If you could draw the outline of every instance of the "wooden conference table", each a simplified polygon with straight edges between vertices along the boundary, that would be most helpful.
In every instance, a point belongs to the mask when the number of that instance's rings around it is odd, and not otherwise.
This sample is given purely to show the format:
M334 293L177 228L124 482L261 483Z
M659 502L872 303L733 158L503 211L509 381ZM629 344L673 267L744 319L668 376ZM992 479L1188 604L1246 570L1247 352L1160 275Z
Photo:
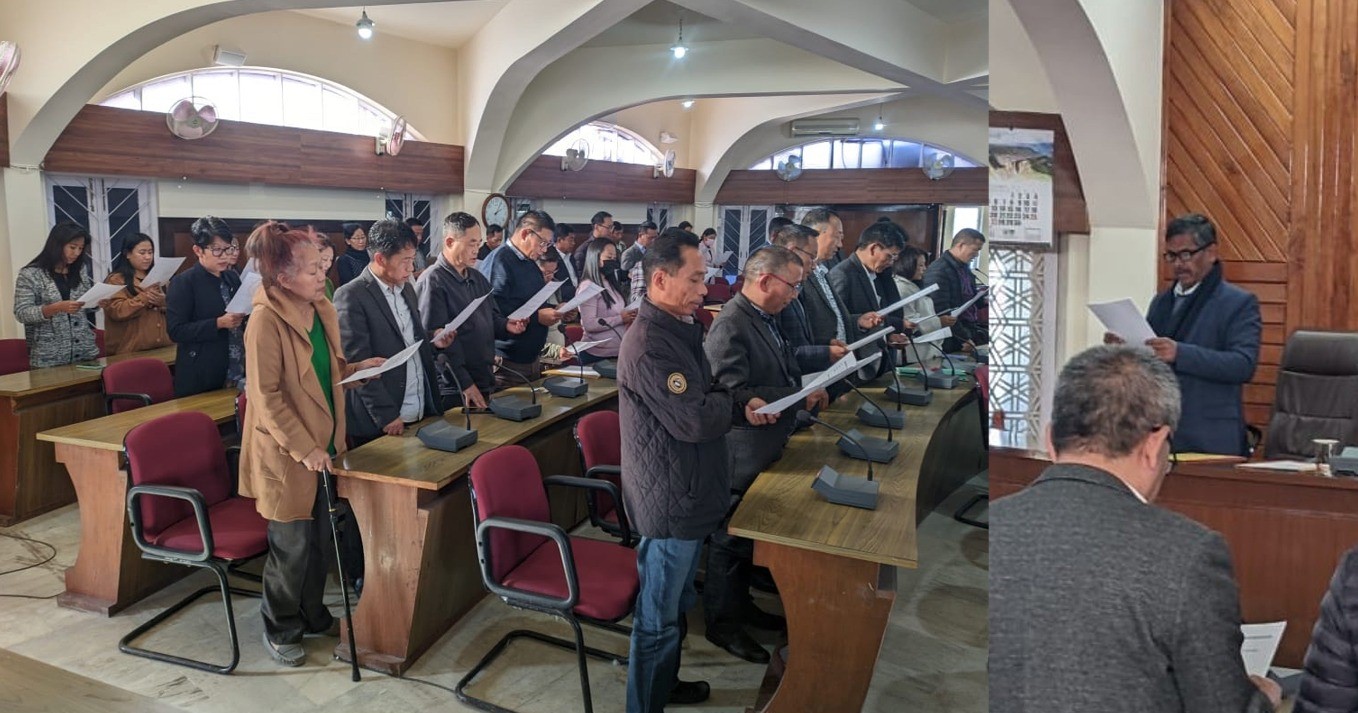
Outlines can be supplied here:
M0 527L8 526L76 501L76 494L69 479L55 458L52 446L38 441L35 436L42 431L99 417L106 412L101 393L101 373L100 369L66 365L0 376ZM148 357L159 358L172 365L175 357L175 346L103 358L90 363L102 366L131 358Z
M112 615L161 588L193 572L188 568L143 559L131 536L125 499L132 484L124 466L123 439L133 427L164 415L190 411L203 411L219 424L231 423L235 416L235 389L222 389L60 427L37 434L37 440L54 444L56 460L65 465L78 497L81 522L81 540L75 564L65 574L66 591L57 598L60 606Z
M916 527L919 521L960 485L985 467L985 449L978 403L969 380L954 391L936 391L929 407L907 407L905 430L896 435L901 450L891 464L874 464L880 491L877 509L867 510L831 504L814 492L810 486L821 466L827 464L846 475L865 475L865 463L842 456L836 445L839 435L817 424L793 436L780 460L756 479L730 522L729 532L755 540L755 562L772 570L788 620L789 659L776 689L763 712L838 713L862 709L896 593L896 567L918 567ZM850 392L820 416L846 431L855 427L867 435L883 436L883 430L862 425L854 415L862 399ZM774 656L767 681L780 677L781 662ZM875 398L885 379L863 389Z
M1242 618L1248 623L1287 620L1287 629L1275 659L1275 665L1300 668L1330 578L1343 553L1358 544L1358 479L1242 469L1223 463L1179 463L1167 477L1154 504L1185 515L1222 534L1231 550L1235 578L1239 586ZM1018 491L1033 481L1051 462L1022 438L1005 440L991 449L990 495L993 500Z

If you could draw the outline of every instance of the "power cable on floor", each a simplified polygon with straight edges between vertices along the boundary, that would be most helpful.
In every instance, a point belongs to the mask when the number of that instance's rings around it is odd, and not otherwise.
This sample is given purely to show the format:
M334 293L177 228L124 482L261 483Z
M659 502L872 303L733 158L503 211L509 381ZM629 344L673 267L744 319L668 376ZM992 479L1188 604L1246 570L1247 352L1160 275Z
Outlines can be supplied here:
M46 548L51 551L46 558L33 563L0 572L0 576L13 574L40 567L52 561L57 556L57 548L49 543L39 540L6 533L0 533L1 537L34 544ZM53 599L61 593L44 596L0 593L0 598L11 598L41 600Z

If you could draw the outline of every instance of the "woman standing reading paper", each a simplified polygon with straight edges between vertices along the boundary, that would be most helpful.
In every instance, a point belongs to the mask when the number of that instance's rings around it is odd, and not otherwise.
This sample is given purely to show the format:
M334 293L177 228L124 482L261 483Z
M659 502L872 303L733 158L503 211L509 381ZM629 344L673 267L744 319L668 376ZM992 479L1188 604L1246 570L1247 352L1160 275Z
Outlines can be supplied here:
M155 244L152 237L138 232L134 237L125 240L120 255L114 260L113 271L105 281L109 284L126 285L125 289L108 299L105 309L106 330L105 345L106 354L111 355L157 349L171 344L166 325L166 297L163 283L143 289L141 283L155 263Z
M326 573L326 549L330 534L326 521L326 499L317 474L331 467L331 458L344 450L345 426L341 380L361 369L380 365L386 360L379 357L348 365L343 358L336 308L325 298L325 275L315 241L306 233L269 223L256 230L247 241L247 252L256 260L263 283L254 298L252 316L245 333L246 390L250 406L245 413L240 493L256 499L257 510L268 522L269 553L263 570L264 645L274 659L285 666L300 666L306 660L301 638L308 634L338 635L338 624L322 602Z
M95 359L98 355L93 328L79 299L92 285L89 269L89 232L74 223L62 222L52 228L42 252L18 273L14 291L14 313L17 320L24 324L31 368L51 367Z

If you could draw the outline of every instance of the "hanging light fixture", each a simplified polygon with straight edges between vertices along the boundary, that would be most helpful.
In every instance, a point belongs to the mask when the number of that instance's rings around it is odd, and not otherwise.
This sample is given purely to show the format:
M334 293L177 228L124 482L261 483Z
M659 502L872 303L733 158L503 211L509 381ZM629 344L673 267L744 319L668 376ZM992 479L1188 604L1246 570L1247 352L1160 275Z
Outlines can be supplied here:
M670 49L675 59L683 59L686 55L689 49L683 42L683 20L681 15L679 23L679 28L678 41Z
M885 124L882 115L882 109L880 104L879 107L879 114L872 128L876 131L881 131L885 128Z
M375 23L366 15L366 8L364 8L361 17L356 24L358 34L360 38L366 40L371 39L374 33L374 29Z

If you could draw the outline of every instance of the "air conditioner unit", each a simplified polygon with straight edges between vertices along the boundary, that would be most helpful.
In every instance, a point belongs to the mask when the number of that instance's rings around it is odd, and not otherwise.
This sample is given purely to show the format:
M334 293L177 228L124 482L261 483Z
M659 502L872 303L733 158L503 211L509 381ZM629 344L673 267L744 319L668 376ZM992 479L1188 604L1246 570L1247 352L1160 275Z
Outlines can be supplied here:
M220 46L215 46L213 54L213 65L218 66L240 67L244 65L246 60L246 54L240 51L227 49Z
M818 136L854 136L859 134L860 121L856 118L844 118L840 119L804 119L791 122L791 135L795 137Z

